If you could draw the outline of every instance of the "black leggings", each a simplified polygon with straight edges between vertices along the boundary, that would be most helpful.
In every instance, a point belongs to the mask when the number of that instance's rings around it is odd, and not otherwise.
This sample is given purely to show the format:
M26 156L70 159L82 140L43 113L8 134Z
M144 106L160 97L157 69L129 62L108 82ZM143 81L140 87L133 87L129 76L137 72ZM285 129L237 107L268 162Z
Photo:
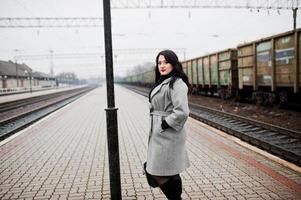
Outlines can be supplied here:
M161 186L168 182L168 181L180 179L182 178L179 176L179 174L176 175L168 176L161 176L151 175L154 180L156 181L159 186Z
M153 176L152 174L152 178L155 180L162 191L169 200L181 200L182 188L182 183L181 178L178 173L177 175L169 176Z

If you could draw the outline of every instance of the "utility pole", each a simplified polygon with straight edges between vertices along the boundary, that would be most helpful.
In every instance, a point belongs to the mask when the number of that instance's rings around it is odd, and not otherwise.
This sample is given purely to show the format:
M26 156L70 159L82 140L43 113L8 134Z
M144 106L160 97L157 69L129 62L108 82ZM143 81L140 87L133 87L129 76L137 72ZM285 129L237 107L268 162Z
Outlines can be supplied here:
M17 59L17 55L16 55L15 56L15 61L16 73L17 87L18 89L19 85L18 74L18 68ZM18 54L16 53L20 50L16 49L13 51L15 51L15 55L16 54Z
M30 88L28 89L30 89L30 93L32 93L32 69L28 69L30 70L26 70L24 71L26 75L28 75L27 79L28 79L30 84ZM26 88L27 90L27 87Z
M29 73L30 77L30 93L32 93L32 72L31 68Z
M51 60L50 73L52 77L54 75L53 68L53 51L51 48L50 53L50 58Z
M294 32L296 30L296 26L297 12L298 8L297 7L293 9L293 20L294 20L293 24Z
M105 66L105 62L104 55L101 55L101 69L100 82L101 82L105 80L105 76L104 72L105 68L104 70Z
M104 29L105 41L105 50L106 72L107 98L107 102L108 108L104 110L106 110L107 134L108 150L109 164L110 184L111 200L122 200L121 193L120 170L118 141L117 110L119 108L115 108L114 91L114 82L113 69L112 46L111 19L111 15L110 0L103 0Z

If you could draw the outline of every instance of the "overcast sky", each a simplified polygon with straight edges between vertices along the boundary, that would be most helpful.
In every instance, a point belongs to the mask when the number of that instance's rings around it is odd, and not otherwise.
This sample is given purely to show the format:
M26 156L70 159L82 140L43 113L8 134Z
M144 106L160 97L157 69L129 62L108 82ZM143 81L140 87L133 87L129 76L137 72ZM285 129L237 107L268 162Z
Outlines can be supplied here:
M123 75L133 66L147 62L154 62L158 49L172 49L177 50L181 60L199 56L228 48L234 48L239 44L275 34L288 31L293 28L292 10L280 10L280 14L274 10L251 11L246 9L112 9L112 18L113 47L116 51L114 68L115 74ZM103 27L93 28L0 28L0 60L13 60L15 56L43 55L48 54L51 49L54 53L54 70L55 74L65 71L73 71L83 78L104 74L104 61L100 58L104 53ZM102 1L98 0L0 0L0 17L102 17ZM35 70L49 73L51 64L49 59L37 60L24 59L19 61L25 63ZM99 53L99 57L76 57L65 59L56 59L56 55L64 53L73 54L82 53ZM297 28L301 27L300 11L298 11ZM138 53L131 53L130 49L140 49ZM186 51L179 51L181 49Z

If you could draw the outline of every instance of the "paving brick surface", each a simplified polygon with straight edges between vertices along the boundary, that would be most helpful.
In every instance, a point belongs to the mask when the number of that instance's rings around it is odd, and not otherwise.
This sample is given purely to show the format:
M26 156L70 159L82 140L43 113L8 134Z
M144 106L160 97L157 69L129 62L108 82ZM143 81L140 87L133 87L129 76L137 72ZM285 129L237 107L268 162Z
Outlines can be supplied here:
M18 136L0 147L0 199L110 199L109 175L106 136L106 120L105 116L106 100L105 86L95 90L68 106L25 130ZM181 175L183 180L183 199L301 199L301 175L280 165L221 136L207 129L200 123L190 118L186 124L188 132L187 146L191 163L191 167ZM165 199L159 189L150 189L142 172L142 164L146 158L149 121L148 114L148 102L146 98L121 87L115 86L116 104L118 111L119 139L122 193L123 199Z

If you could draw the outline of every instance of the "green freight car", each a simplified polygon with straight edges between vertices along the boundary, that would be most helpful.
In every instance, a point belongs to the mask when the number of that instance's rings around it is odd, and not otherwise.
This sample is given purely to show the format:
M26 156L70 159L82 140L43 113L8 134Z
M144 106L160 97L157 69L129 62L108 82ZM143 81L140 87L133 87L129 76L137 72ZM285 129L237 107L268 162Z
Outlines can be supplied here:
M149 87L149 88L152 87L155 81L155 71L153 70L148 71L144 72L142 76L143 76L142 86Z
M223 98L231 97L231 96L235 95L238 87L237 66L237 49L227 49L222 51L221 51L196 58L182 62L183 67L185 72L188 77L190 84L191 82L192 87L191 89L192 93L209 93L212 95L217 94Z
M145 72L132 75L125 77L123 82L121 83L126 84L135 85L139 86L148 87L152 87L155 81L155 72L154 70L150 70Z

